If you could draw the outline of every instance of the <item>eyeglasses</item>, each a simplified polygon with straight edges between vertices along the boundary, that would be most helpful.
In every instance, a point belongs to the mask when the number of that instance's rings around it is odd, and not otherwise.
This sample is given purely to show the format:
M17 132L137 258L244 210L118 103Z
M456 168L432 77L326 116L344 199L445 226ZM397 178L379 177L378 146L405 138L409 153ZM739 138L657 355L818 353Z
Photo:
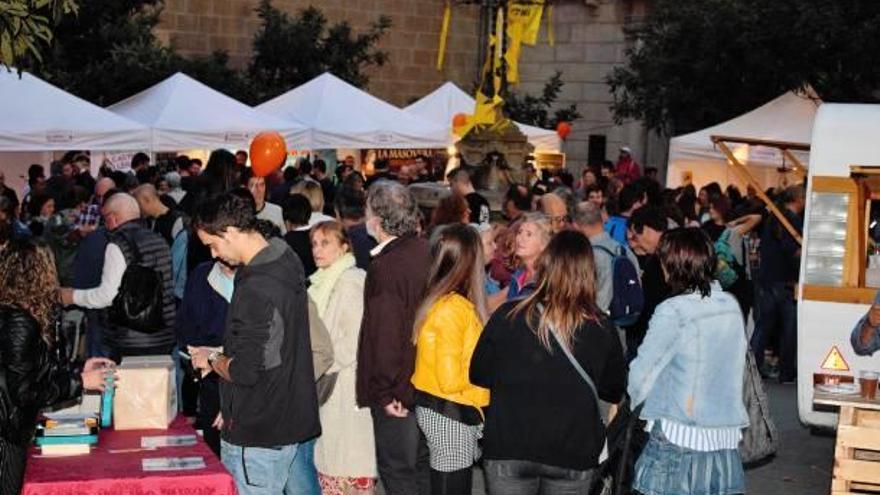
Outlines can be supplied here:
M564 223L568 221L569 219L568 215L560 215L558 216L552 216L548 217L549 221L552 223Z

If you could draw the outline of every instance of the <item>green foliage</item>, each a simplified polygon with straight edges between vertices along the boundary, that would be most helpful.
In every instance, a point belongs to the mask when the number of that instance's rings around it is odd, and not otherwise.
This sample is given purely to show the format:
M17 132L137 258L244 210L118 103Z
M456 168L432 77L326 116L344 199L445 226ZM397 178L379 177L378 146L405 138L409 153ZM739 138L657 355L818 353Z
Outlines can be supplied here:
M254 55L247 72L257 90L256 101L264 101L281 94L327 71L357 86L365 86L369 81L363 70L370 66L382 66L387 60L387 53L377 50L375 46L391 25L391 18L382 15L365 33L356 34L346 21L329 26L326 17L316 7L307 7L293 17L272 6L271 0L262 0L256 10L262 25L254 39Z
M20 64L32 59L38 61L42 60L42 51L52 42L53 36L52 28L64 15L77 13L78 6L74 0L0 0L0 64L9 68Z
M521 96L515 93L509 94L504 104L505 114L514 121L547 129L555 129L559 122L571 122L581 117L576 104L553 110L554 105L564 84L562 80L562 72L557 71L545 84L540 97L527 94Z
M880 97L880 2L869 0L836 1L832 0L658 0L644 24L628 33L633 39L626 66L615 69L608 78L615 99L612 109L618 122L630 118L642 119L653 129L678 134L715 124L756 107L786 91L804 89L810 84L824 101L876 102Z

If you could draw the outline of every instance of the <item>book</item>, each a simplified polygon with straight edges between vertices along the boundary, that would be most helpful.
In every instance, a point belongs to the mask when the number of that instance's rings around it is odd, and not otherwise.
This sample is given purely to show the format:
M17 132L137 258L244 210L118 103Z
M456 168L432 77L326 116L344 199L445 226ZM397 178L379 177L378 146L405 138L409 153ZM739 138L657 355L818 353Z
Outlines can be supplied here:
M79 426L65 426L67 425L51 428L47 428L39 425L36 432L36 437L60 437L97 435L98 431L97 427Z
M45 456L60 456L81 455L90 453L90 445L81 443L79 444L69 444L45 445L40 448L41 454Z
M98 439L98 435L75 435L71 436L39 436L35 438L36 445L41 447L45 445L59 445L82 444L88 445L97 443Z
M206 468L204 457L173 457L151 458L142 459L142 469L147 472L154 471L194 470Z
M197 443L196 435L163 435L161 436L145 436L141 438L141 448L148 448L171 447L178 446L191 446Z
M98 422L95 416L88 414L50 414L47 415L39 424L48 429L66 427L92 427L97 426Z

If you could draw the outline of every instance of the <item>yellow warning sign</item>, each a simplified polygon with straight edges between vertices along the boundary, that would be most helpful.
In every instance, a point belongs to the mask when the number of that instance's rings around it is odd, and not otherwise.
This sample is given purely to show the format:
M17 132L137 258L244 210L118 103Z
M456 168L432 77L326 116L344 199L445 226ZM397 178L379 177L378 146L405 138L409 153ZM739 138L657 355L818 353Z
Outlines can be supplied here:
M849 371L850 367L842 355L837 346L832 346L832 348L824 359L821 366L822 370L841 371Z

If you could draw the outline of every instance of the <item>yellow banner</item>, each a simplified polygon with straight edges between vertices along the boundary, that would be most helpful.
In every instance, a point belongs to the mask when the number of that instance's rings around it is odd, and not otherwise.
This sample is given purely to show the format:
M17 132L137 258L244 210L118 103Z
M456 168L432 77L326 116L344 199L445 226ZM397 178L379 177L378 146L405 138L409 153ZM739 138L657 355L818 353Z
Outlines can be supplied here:
M507 80L511 83L519 83L518 63L522 44L533 45L537 43L544 6L544 0L536 0L535 3L524 4L510 3L508 7L508 49L504 56L507 63Z
M449 28L451 17L451 6L448 0L445 5L441 30L436 66L437 70L442 70L444 64Z
M512 2L508 7L508 33L511 38L515 36L523 43L530 45L537 44L544 4L544 0L537 0L533 3L525 4L519 4Z

